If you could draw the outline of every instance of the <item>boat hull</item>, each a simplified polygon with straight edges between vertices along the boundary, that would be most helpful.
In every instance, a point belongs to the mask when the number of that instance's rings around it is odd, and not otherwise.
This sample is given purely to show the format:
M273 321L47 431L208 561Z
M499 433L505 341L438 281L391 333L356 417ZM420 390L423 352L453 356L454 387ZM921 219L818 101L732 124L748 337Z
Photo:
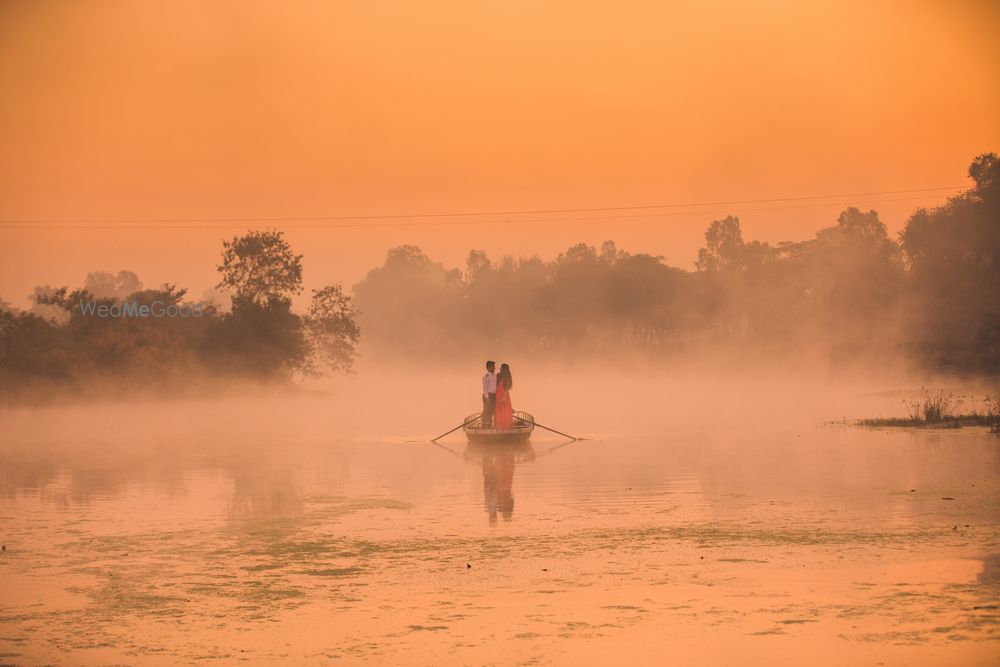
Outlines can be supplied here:
M496 430L494 433L484 429L479 432L472 432L466 431L467 439L471 442L479 444L513 444L527 442L531 436L531 431L518 431L514 432L505 430Z
M515 413L515 427L510 429L504 429L482 428L481 414L475 413L466 417L463 427L469 442L480 444L514 444L528 442L534 429L534 420L531 414L519 411Z

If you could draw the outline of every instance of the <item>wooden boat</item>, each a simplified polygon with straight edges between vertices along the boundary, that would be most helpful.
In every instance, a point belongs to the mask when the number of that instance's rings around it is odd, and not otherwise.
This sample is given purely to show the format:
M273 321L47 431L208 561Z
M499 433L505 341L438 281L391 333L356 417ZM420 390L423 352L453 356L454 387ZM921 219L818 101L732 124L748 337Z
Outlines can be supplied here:
M514 428L506 429L483 428L481 413L475 413L466 417L463 424L463 428L469 441L474 443L493 444L522 443L528 441L534 429L534 416L522 411L514 411Z

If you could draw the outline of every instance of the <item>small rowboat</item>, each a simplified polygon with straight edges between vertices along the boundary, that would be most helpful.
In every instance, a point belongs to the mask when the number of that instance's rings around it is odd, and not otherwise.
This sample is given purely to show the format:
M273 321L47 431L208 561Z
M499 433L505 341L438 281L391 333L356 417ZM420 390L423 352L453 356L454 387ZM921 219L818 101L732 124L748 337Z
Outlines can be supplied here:
M463 428L469 441L473 443L496 444L519 443L528 441L534 429L534 416L522 411L514 411L514 428L506 429L483 428L481 413L475 413L466 417L463 424Z

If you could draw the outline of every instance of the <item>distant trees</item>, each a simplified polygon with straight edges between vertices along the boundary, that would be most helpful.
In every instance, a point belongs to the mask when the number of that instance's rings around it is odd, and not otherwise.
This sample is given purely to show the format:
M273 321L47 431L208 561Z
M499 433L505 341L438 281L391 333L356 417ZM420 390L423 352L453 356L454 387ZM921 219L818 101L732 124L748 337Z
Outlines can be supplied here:
M911 337L909 342L917 355L928 364L942 368L998 370L1000 366L1000 159L993 152L977 156L968 171L975 184L972 189L951 199L943 206L929 211L921 208L911 216L900 236L900 246L909 269L910 307L913 313L914 329L920 335Z
M896 240L891 238L876 211L845 208L833 224L806 241L773 245L744 239L739 219L731 216L710 222L693 272L670 266L662 257L625 252L609 240L599 247L576 243L550 262L533 257L491 259L484 250L471 250L463 268L446 268L412 244L396 247L354 287L351 297L337 284L313 290L306 314L295 313L292 300L302 293L302 261L279 231L252 231L223 242L219 287L232 298L231 311L207 305L199 318L99 318L80 311L81 300L110 307L120 303L188 305L186 291L171 285L146 290L131 271L89 273L82 289L36 287L29 313L0 302L0 386L11 386L30 378L69 379L89 374L162 376L188 369L271 379L351 370L364 329L366 347L374 356L449 359L461 350L569 359L592 353L616 359L630 354L644 359L685 356L695 350L739 359L757 354L783 358L807 348L826 354L832 369L902 355L930 368L981 373L1000 373L1000 159L990 152L976 158L968 170L975 186L936 209L915 211Z
M688 290L687 274L664 263L662 258L622 252L610 241L599 249L578 243L550 263L535 257L491 261L483 250L470 251L464 271L449 269L427 258L421 250L409 245L390 250L384 264L371 272L353 288L368 346L379 354L441 358L473 345L542 354L569 354L634 344L642 347L666 341L664 332L677 332L698 318L697 292Z
M705 233L706 246L700 250L696 264L713 310L713 330L726 337L739 336L768 331L775 322L776 314L771 298L780 287L776 280L775 262L778 256L768 244L756 241L744 242L739 219L729 215L726 219L713 221Z
M765 243L754 241L748 243L743 240L739 219L729 215L726 219L713 221L705 233L706 247L699 250L696 266L699 271L718 271L741 272L752 271L773 258L770 247Z
M294 253L280 231L251 231L223 242L222 263L216 268L221 275L217 288L231 293L232 310L222 317L220 325L215 328L208 344L215 360L229 372L261 377L290 376L306 362L307 350L301 318L291 310L293 296L302 292L302 256Z
M328 372L345 372L349 371L357 354L356 347L360 339L360 329L356 323L357 311L351 303L351 298L343 293L342 287L338 284L314 290L311 304L308 313L304 319L304 335L308 351L308 357L303 367L310 374L324 374Z
M214 305L187 301L187 291L168 284L156 289L144 289L136 274L127 271L90 273L81 289L43 287L34 291L32 312L20 312L10 307L0 308L0 385L13 392L19 385L41 380L69 382L99 378L127 380L132 384L155 386L168 381L181 382L197 376L238 376L285 380L300 372L312 375L350 371L361 334L355 320L357 313L338 284L315 290L308 314L302 317L292 311L292 296L302 291L302 257L293 253L281 232L251 232L224 242L220 284L232 296L232 310L222 314Z
M30 312L20 312L6 308L0 311L0 375L7 390L12 390L17 383L33 379L61 380L67 378L67 351L57 335L56 327L49 321Z
M455 340L455 332L448 327L455 319L455 309L466 306L460 295L461 273L457 270L448 271L441 264L433 262L416 246L405 245L389 250L384 265L371 271L354 287L354 298L362 313L361 323L368 339L375 347L405 350L430 350L446 348ZM483 312L490 307L488 301L480 305Z
M832 367L874 363L904 355L929 367L986 373L1000 371L1000 161L994 153L978 156L968 171L976 186L937 209L916 211L897 240L891 237L876 211L847 207L831 226L821 229L811 240L773 245L744 239L739 219L731 216L710 222L693 273L669 266L661 257L624 252L609 241L599 248L577 243L550 262L535 257L491 260L483 250L472 250L463 270L447 268L429 259L418 247L406 246L390 250L385 264L369 273L354 289L368 343L376 354L449 357L456 348L496 349L499 344L523 354L569 358L591 352L659 357L682 354L696 345L701 351L786 355L798 349L824 350Z
M314 290L309 313L303 317L292 312L292 297L302 292L302 255L296 255L280 231L251 231L223 243L222 262L217 268L222 276L217 288L232 291L232 310L225 314L210 343L215 355L227 365L227 370L265 377L290 376L297 372L313 375L350 371L361 334L355 320L357 313L338 284Z
M191 343L203 333L213 313L209 311L204 318L101 317L96 314L99 307L121 307L123 301L112 297L98 298L85 289L71 291L66 287L36 291L35 307L44 306L56 314L42 317L34 312L5 312L0 323L0 374L8 390L15 390L19 384L41 379L67 381L86 376L111 378L128 374L146 375L145 380L151 383L166 373L179 373L191 370L197 363L197 347ZM129 302L141 306L175 306L182 303L185 292L169 285L157 290L144 290L128 296ZM91 313L80 306L84 303L94 307Z
M232 292L234 304L255 304L261 306L277 301L288 300L302 291L302 255L295 255L280 231L251 231L245 234L223 242L222 264L216 268L222 275L218 287Z
M350 371L361 333L355 321L356 312L338 284L314 290L311 306L306 317L292 312L292 297L302 292L302 255L296 255L280 231L251 231L223 243L222 262L217 268L222 276L217 287L232 293L232 310L223 315L209 345L229 371L265 377L289 377L298 372L314 375Z
M85 278L84 289L97 298L122 298L142 290L142 283L134 272L122 270L117 275L104 271L89 273Z

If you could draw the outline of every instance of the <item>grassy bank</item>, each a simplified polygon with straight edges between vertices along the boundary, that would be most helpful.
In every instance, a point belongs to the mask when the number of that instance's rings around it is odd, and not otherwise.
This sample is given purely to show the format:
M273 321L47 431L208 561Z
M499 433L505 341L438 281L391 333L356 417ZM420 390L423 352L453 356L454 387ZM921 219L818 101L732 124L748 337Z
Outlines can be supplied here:
M877 427L959 428L965 426L988 426L992 432L1000 432L1000 395L986 396L977 401L975 396L965 397L939 391L934 395L922 388L920 397L915 400L904 400L903 403L909 415L905 417L872 418L857 420L858 426ZM969 412L963 412L967 399L970 406Z

